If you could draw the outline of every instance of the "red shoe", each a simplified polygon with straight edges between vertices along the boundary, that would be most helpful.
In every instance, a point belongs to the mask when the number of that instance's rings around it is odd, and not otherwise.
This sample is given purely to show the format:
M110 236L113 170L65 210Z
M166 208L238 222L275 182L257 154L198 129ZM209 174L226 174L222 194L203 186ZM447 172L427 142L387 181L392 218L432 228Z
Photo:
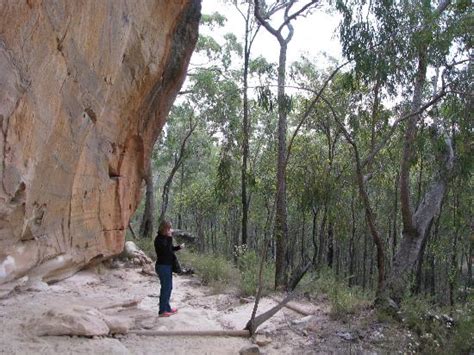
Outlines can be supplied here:
M175 313L168 312L164 312L160 314L159 313L159 317L169 317Z
M173 314L174 314L178 312L178 309L176 308L172 308L170 312L167 312Z

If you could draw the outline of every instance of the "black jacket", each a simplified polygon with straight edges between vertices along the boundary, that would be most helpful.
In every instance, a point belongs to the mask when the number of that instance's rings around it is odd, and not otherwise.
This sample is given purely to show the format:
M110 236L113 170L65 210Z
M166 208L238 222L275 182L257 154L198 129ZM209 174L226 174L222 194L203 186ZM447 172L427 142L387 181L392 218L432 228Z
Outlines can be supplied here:
M165 236L158 234L154 241L154 245L157 257L156 264L159 265L173 265L174 251L180 250L182 248L179 246L173 246L171 237Z

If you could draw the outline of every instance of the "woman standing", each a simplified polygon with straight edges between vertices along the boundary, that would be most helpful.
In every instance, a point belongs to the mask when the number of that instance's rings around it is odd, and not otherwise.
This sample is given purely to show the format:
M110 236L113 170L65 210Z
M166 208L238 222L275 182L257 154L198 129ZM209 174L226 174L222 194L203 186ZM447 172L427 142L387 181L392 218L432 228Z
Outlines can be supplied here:
M154 241L154 245L157 257L155 268L157 274L160 280L161 287L160 291L159 312L159 317L169 317L177 312L177 308L171 308L169 303L172 290L172 268L173 260L175 257L174 252L183 248L184 244L177 246L173 246L172 241L172 237L171 222L163 220L160 224L158 234Z

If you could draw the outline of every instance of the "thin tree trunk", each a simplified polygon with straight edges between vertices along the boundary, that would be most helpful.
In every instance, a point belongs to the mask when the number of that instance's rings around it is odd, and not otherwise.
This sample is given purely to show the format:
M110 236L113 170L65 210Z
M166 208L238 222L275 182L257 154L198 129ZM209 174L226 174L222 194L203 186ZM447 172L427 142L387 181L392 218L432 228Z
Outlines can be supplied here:
M470 244L468 257L467 260L467 275L468 277L467 282L467 286L470 287L472 286L473 282L473 269L472 265L473 257L473 243L471 242Z
M319 233L319 239L318 260L318 267L322 266L323 258L323 257L325 250L324 233L326 224L327 216L327 205L325 205L324 208L324 213L320 224Z
M357 145L335 112L330 104L326 100L326 102L330 107L335 120L348 143L352 146L356 165L356 180L359 191L359 194L362 200L365 212L366 219L368 227L377 251L378 282L377 285L377 294L379 294L383 288L385 277L385 255L383 241L377 229L375 216L372 209L365 182L368 178L364 177L362 170L363 165L362 165ZM366 272L367 240L365 238L364 245L363 286L365 289L366 283ZM377 105L378 99L376 94L374 105L374 107ZM372 138L372 145L375 145L375 140ZM369 169L371 162L369 159ZM373 114L375 117L375 110Z
M351 287L354 285L355 275L354 276L355 266L355 241L356 229L355 208L354 203L355 197L354 199L354 194L353 192L351 199L351 209L352 223L351 234L349 242L349 271L348 286Z
M364 249L362 261L362 286L363 290L366 290L367 285L366 281L367 283L367 256L368 252L367 250L368 246L367 239L368 239L366 233L364 233Z
M242 157L241 180L241 193L242 215L242 244L247 244L248 234L248 210L249 206L247 194L247 166L249 150L249 113L248 90L248 72L251 43L249 36L250 36L250 13L251 5L248 3L248 11L245 20L245 40L244 57L243 80L243 118Z
M294 29L290 22L319 1L313 0L309 2L294 13L290 15L289 11L296 2L296 0L291 0L285 3L279 8L284 10L283 22L276 30L267 20L261 12L259 0L254 0L254 13L259 23L272 35L278 40L280 46L278 70L278 92L277 96L278 110L278 151L276 193L276 211L275 226L276 254L275 277L275 288L286 288L288 283L287 245L288 241L287 208L286 179L287 146L286 143L287 125L288 101L285 93L287 48L293 36ZM283 29L287 32L285 37L282 36Z
M138 238L135 232L134 231L132 226L130 222L128 225L128 227L132 235L133 239L136 239L134 240L138 239Z
M314 251L313 256L313 266L316 266L317 262L318 249L317 240L317 217L319 213L319 209L316 209L313 205L312 210L312 216L313 214L312 223L312 239Z
M330 221L328 227L327 239L328 243L327 258L327 266L332 269L333 268L334 252L334 236L333 223L334 222Z
M306 245L305 244L305 231L306 219L306 215L303 204L302 205L301 209L302 213L302 223L301 242L301 251L300 258L302 262L305 256Z
M197 126L198 122L192 123L190 118L190 128L183 139L181 143L179 152L175 160L174 166L173 166L169 175L163 187L162 198L161 212L160 214L159 221L162 221L165 217L168 206L169 198L169 194L174 177L177 171L180 167L183 161L186 150L186 145L188 140L191 136Z
M183 191L184 172L184 163L181 164L180 183L180 193L184 192ZM178 218L178 229L182 229L182 204L179 205Z
M453 193L454 204L453 202L453 220L454 232L455 234L453 240L451 254L451 259L450 274L448 275L449 285L449 296L450 306L454 307L455 301L455 291L457 276L457 247L459 236L458 213L459 200L456 195L455 190Z
M139 231L139 235L143 238L152 239L154 230L153 221L153 217L155 212L154 203L154 195L153 178L151 166L151 159L149 159L146 170L145 175L143 178L146 185L145 206L143 214L142 220Z
M394 258L397 248L397 236L398 232L397 228L398 208L398 190L399 178L399 174L397 171L396 180L395 178L394 199L393 219L392 242L393 240L392 249L392 259Z

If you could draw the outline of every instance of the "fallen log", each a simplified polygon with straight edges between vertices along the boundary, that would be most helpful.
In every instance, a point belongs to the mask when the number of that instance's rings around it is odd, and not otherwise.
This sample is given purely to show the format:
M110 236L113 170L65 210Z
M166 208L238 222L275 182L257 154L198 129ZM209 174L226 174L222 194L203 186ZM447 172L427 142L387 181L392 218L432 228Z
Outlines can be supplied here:
M245 330L247 330L253 335L256 331L259 326L269 319L274 315L290 301L295 295L294 293L290 293L280 303L264 313L252 319L253 318L250 319L246 325Z
M296 312L305 316L309 316L315 314L313 313L308 311L296 305L291 303L287 303L286 305L285 303L285 307ZM282 302L276 298L272 297L270 297L272 300L278 303Z
M130 331L129 334L132 334L146 336L219 336L242 337L250 337L250 332L247 330L205 330L201 331L189 330L179 330L159 331L155 331L152 330L148 331Z
M260 297L261 296L258 290L257 295L255 302L254 308L250 319L247 323L244 329L248 330L252 335L256 332L258 327L266 321L275 315L281 308L285 307L290 300L296 296L294 289L307 271L311 265L310 261L300 272L300 274L295 277L296 282L291 286L293 287L290 292L286 297L275 306L269 310L259 316L255 317ZM259 291L261 288L261 284L262 280L260 274L259 283ZM262 264L260 266L262 269ZM260 272L261 275L261 269Z

